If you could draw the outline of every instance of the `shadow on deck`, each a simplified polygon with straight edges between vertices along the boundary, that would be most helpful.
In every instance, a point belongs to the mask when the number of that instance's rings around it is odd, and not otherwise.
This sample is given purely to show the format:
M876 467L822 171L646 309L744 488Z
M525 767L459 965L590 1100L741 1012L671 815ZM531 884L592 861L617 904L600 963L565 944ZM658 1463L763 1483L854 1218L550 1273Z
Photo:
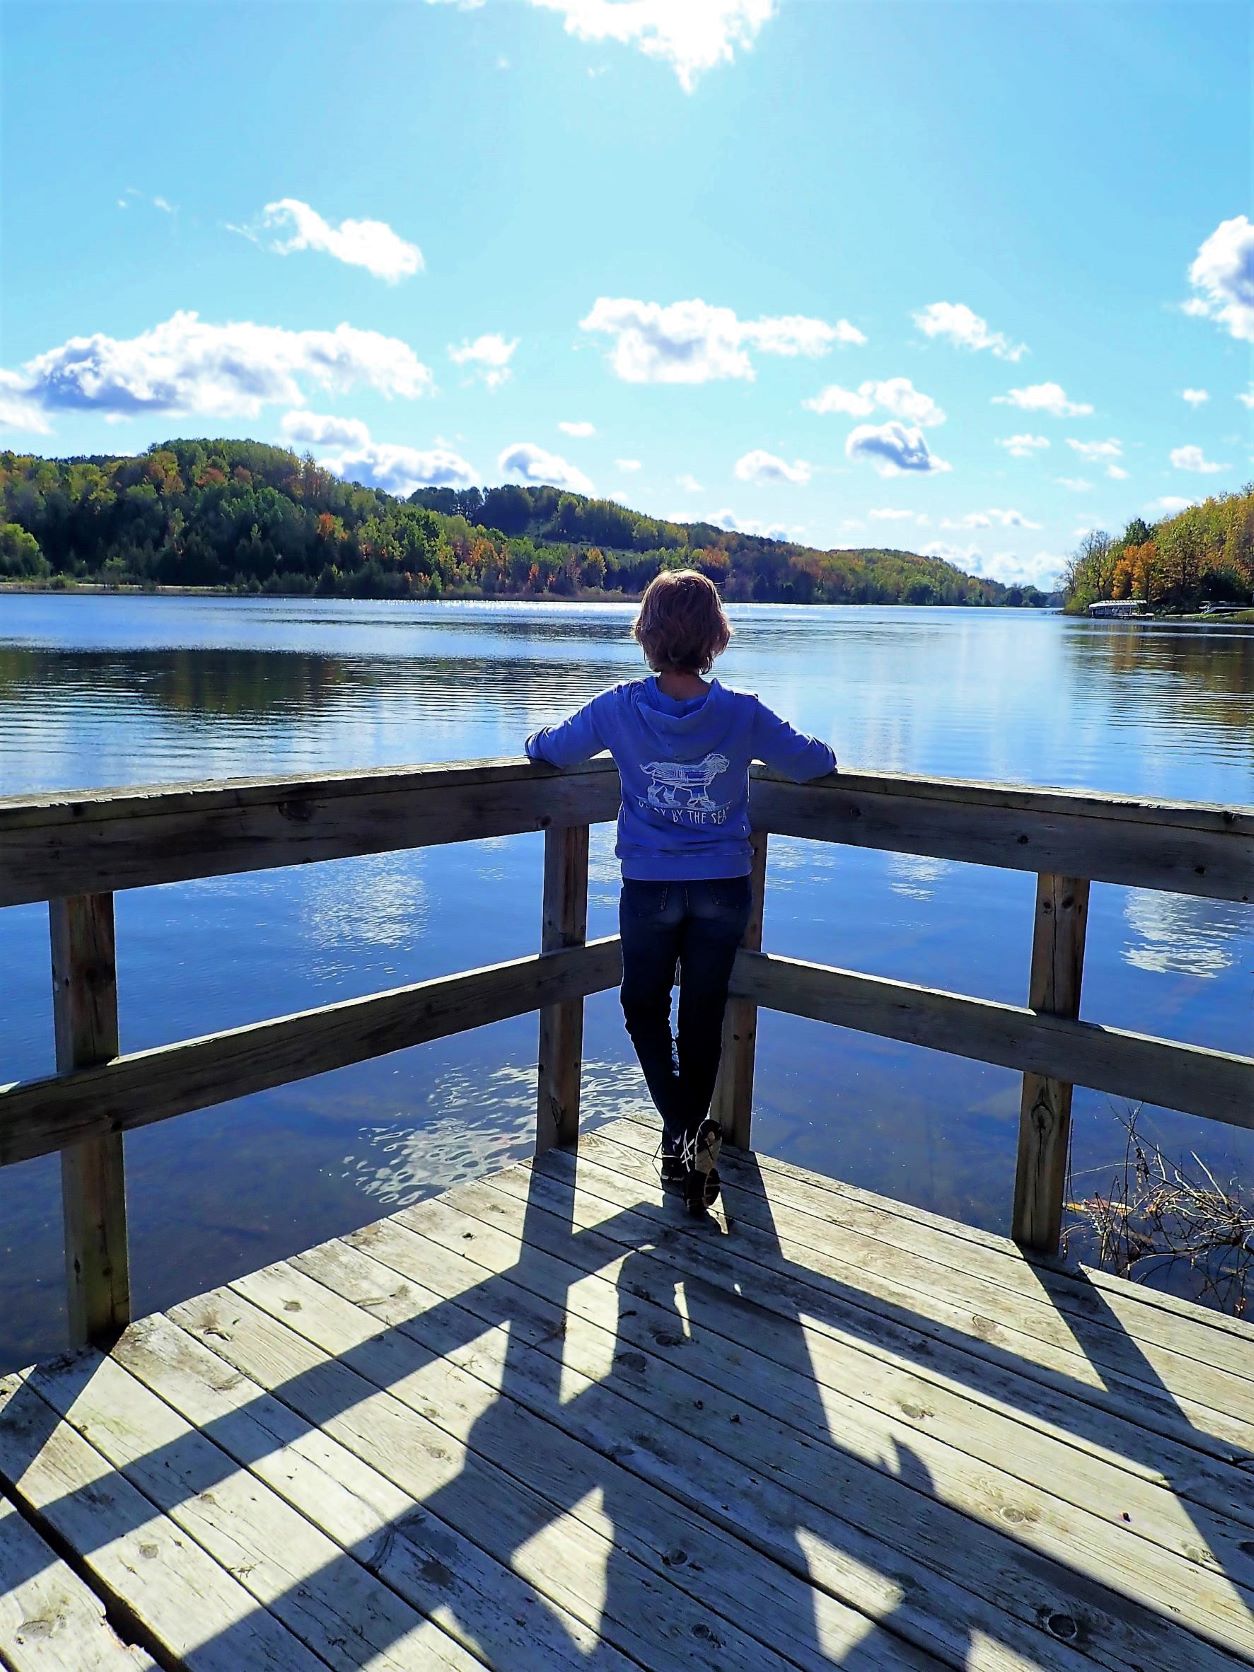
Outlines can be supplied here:
M1250 1665L1254 1639L1254 1330L1118 1281L1026 1259L1013 1244L743 1152L726 1156L726 1204L702 1223L659 1203L648 1128L621 1120L536 1163L475 1182L132 1326L108 1356L86 1350L0 1383L0 1489L19 1513L0 1517L0 1664L10 1668L146 1666L204 1669L409 1667L539 1669L1027 1668L1204 1672Z

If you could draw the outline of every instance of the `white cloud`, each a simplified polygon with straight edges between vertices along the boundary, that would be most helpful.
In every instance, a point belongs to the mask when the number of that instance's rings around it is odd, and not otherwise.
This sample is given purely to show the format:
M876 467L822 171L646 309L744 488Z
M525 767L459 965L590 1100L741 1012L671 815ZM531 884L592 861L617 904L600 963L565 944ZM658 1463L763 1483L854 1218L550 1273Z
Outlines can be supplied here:
M880 475L889 476L902 472L917 473L932 473L949 471L952 467L945 461L931 454L921 430L908 428L898 420L877 426L869 424L857 425L846 438L845 455L852 460L864 458L872 462Z
M1196 445L1185 445L1172 450L1170 456L1171 465L1177 469L1206 474L1213 474L1229 467L1225 464L1217 463L1206 459L1202 448Z
M803 406L819 414L840 413L861 417L868 416L877 405L903 421L923 426L937 425L946 422L946 414L930 396L916 389L909 378L898 377L880 381L868 380L861 383L856 391L830 384L816 396L804 401Z
M701 483L692 474L686 473L676 477L677 484L686 492L695 493L704 491Z
M1191 406L1195 408L1207 402L1210 398L1208 390L1197 388L1187 388L1181 391L1181 398Z
M790 465L783 459L760 449L754 449L737 460L733 470L735 475L740 481L764 483L786 483L794 485L804 485L810 481L813 467L807 462L799 459Z
M736 50L749 51L765 23L775 14L774 0L531 0L531 5L562 15L567 32L586 42L610 41L635 46L646 55L669 63L685 91L692 92L698 75L720 64L733 62Z
M627 298L599 297L579 326L584 331L604 334L614 339L609 361L620 380L637 383L697 383L728 378L752 380L755 374L749 350L788 356L825 354L834 344L863 342L863 335L843 319L834 324L802 316L764 317L755 321L741 321L733 310L692 299L666 305Z
M478 480L478 474L466 460L450 449L439 447L424 451L404 445L367 441L365 445L342 451L318 460L324 467L340 477L384 490L405 498L421 486L469 487Z
M128 187L124 196L116 200L119 208L128 209L133 201L138 201L148 204L166 214L173 215L177 213L177 206L161 195L148 195L133 187Z
M1236 398L1248 408L1254 408L1254 387L1250 391L1237 394Z
M826 387L815 396L803 401L803 407L822 415L836 413L858 417L869 416L874 409L875 402L870 394L862 392L873 386L863 383L861 390L851 390L834 384Z
M1086 442L1068 438L1067 445L1089 464L1106 464L1106 477L1116 480L1127 480L1128 471L1114 461L1122 458L1122 443L1114 437L1103 441Z
M596 427L589 421L559 421L557 428L567 435L576 438L589 438L597 435Z
M518 339L506 340L500 333L483 334L472 341L467 341L457 346L449 345L448 356L458 366L468 366L479 374L488 388L495 390L511 377L510 360L518 345Z
M1051 444L1046 437L1025 433L998 439L995 444L1006 449L1010 456L1018 458L1029 458L1037 452L1048 448Z
M370 433L364 422L350 418L318 415L304 410L297 410L284 415L279 426L285 438L292 443L303 443L319 447L364 447L370 444Z
M11 429L43 435L52 433L51 426L38 405L28 397L27 386L17 374L0 369L0 429Z
M936 302L913 314L914 323L929 337L942 337L959 346L974 350L988 350L998 358L1016 363L1027 351L1026 344L1013 344L1003 333L990 331L986 321L964 304Z
M502 475L515 477L525 482L537 484L547 484L584 494L593 493L592 482L577 468L559 456L531 443L519 442L504 449L498 457L498 469Z
M1152 515L1168 516L1174 515L1187 509L1198 501L1178 496L1161 496L1149 504L1145 509Z
M1200 247L1189 271L1190 281L1197 295L1184 304L1184 310L1192 315L1213 319L1239 340L1254 341L1254 226L1244 214L1222 222Z
M1067 398L1063 389L1057 383L1048 382L1009 391L1008 395L992 397L994 404L1008 404L1025 411L1042 412L1055 417L1082 416L1091 414L1094 409L1090 404L1072 402Z
M755 519L738 517L728 509L720 509L703 520L724 529L776 540L792 540L800 538L806 532L805 525L787 525L779 523L766 523Z
M361 267L392 284L423 269L424 261L419 247L401 238L387 223L381 221L346 219L335 227L307 204L291 197L265 204L260 220L261 227L278 232L286 230L289 236L277 238L271 247L280 255L306 250L320 250L346 264Z
M1065 558L1042 550L1028 557L1009 552L984 553L981 548L973 545L962 548L938 541L929 543L921 548L922 555L938 557L980 577L998 580L1006 584L1032 585L1043 591L1051 591L1058 585Z
M1091 491L1093 484L1086 479L1080 478L1059 477L1054 479L1060 485L1074 492L1082 492Z
M639 471L642 467L641 461L635 459L621 458L614 461L615 467L620 471L629 473Z
M1082 441L1067 437L1067 445L1083 458L1086 462L1096 463L1122 458L1122 443L1114 437L1103 441Z
M1042 525L1032 521L1015 509L990 508L982 511L971 512L956 520L942 519L941 526L947 528L981 528L994 526L1023 528L1033 530L1039 529Z
M180 413L222 417L256 417L269 403L293 407L305 405L304 384L339 392L362 383L387 396L418 397L433 389L432 373L401 339L341 324L333 330L295 330L246 322L206 323L194 312L184 311L128 340L100 334L74 338L28 361L16 383L8 373L9 386L45 410L93 410L122 417L143 413Z

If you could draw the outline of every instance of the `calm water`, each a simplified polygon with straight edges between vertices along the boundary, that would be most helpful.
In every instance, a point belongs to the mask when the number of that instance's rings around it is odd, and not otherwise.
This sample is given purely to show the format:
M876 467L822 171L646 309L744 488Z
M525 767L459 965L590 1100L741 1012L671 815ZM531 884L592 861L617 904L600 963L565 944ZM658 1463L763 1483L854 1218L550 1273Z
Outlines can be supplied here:
M0 597L0 793L514 755L525 733L639 669L626 606ZM1254 799L1254 635L1156 631L1019 612L743 607L719 673L835 743L843 765L1246 804ZM149 1311L528 1152L533 1121L535 1019L523 1018L154 1127L127 1138L137 1310ZM538 943L541 842L521 837L122 893L117 900L122 1045L132 1050L532 951ZM762 1149L995 1230L1007 1227L1019 1106L1015 1074L798 1020L765 1014L760 1033L755 1140ZM1030 875L776 839L772 848L766 939L771 950L1017 1003L1025 997L1034 890ZM1221 1048L1249 1047L1254 949L1252 913L1225 903L1095 886L1084 985L1088 1017ZM62 1343L59 1182L55 1157L0 1171L0 1369L52 1351ZM46 1073L53 1065L45 910L0 910L0 1082ZM593 1122L646 1102L613 993L588 1001L584 1117ZM1196 1148L1216 1173L1254 1174L1251 1135L1151 1110L1151 1129L1175 1152ZM1108 1177L1124 1146L1110 1099L1077 1093L1075 1167L1083 1179ZM594 833L590 933L614 932L616 874L608 826Z

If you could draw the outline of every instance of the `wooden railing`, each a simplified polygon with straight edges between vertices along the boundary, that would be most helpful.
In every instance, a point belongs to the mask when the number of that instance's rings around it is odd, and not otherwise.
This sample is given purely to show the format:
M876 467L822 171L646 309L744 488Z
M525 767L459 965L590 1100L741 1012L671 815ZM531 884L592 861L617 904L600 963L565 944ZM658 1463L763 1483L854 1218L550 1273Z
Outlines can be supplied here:
M608 760L567 772L507 761L345 774L0 800L0 905L50 902L57 1074L0 1088L0 1165L61 1152L70 1324L74 1340L108 1343L130 1319L122 1135L150 1123L529 1011L539 1011L537 1149L576 1141L584 997L619 983L618 939L586 940L589 826L617 815L618 777ZM755 768L752 786L754 912L735 968L715 1107L734 1143L749 1147L757 1008L763 1006L1021 1070L1023 1083L1012 1233L1025 1248L1054 1251L1060 1228L1072 1085L1079 1084L1242 1126L1254 1127L1254 1059L1078 1020L1090 880L1249 902L1254 892L1254 814L1211 807L901 776L835 775L800 787ZM541 953L137 1053L119 1054L112 895L121 889L538 830L545 834ZM768 832L1035 872L1039 883L1026 1007L1010 1006L762 952Z

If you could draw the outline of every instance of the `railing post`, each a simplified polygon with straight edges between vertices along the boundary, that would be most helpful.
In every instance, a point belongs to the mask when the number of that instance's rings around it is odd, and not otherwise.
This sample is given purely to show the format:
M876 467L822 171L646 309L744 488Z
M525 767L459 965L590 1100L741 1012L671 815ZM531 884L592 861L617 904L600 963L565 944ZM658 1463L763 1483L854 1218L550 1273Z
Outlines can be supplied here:
M742 1149L750 1149L752 1106L758 1007L752 1000L731 997L728 1002L724 1020L722 1055L710 1112L723 1125L726 1141ZM760 952L762 945L767 853L767 831L761 830L752 833L751 902L750 917L741 945L748 950Z
M78 1143L61 1151L61 1166L69 1330L72 1345L111 1346L130 1320L130 1295L122 1134L115 1133ZM50 909L56 1066L59 1072L92 1066L115 1057L119 1050L113 894L104 892L51 900Z
M1013 1239L1025 1248L1053 1254L1059 1245L1066 1174L1073 1086L1028 1072L1023 1077L1012 1231ZM1075 1019L1079 1013L1089 892L1089 880L1046 873L1039 875L1028 1002L1036 1012Z
M583 998L577 998L540 1009L536 1154L541 1154L554 1145L571 1146L577 1141L583 1029ZM585 944L587 932L589 829L588 825L545 829L542 935L542 952Z

